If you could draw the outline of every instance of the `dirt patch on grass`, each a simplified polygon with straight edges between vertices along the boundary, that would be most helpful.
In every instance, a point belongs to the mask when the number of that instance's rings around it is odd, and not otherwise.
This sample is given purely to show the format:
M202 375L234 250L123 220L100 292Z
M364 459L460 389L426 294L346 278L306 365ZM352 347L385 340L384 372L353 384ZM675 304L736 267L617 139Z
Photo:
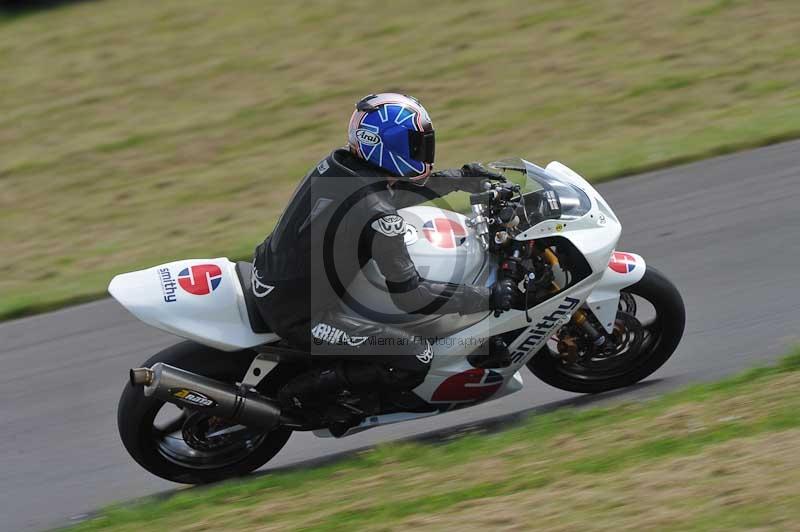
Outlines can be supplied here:
M800 455L797 451L800 431L791 430L736 440L716 446L694 456L677 458L612 475L569 476L547 487L506 496L470 501L431 515L417 516L391 526L377 525L371 529L482 530L528 530L532 529L563 530L636 530L651 529L668 530L747 528L792 529L800 520Z

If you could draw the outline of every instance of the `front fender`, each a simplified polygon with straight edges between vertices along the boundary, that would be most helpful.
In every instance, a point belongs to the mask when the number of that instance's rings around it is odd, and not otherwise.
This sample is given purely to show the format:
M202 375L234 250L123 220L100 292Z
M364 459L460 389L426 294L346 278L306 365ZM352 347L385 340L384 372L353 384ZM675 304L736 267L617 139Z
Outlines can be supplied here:
M608 333L612 333L617 311L621 290L636 283L643 278L646 268L646 264L642 256L633 253L613 251L609 263L601 278L586 300L586 304Z

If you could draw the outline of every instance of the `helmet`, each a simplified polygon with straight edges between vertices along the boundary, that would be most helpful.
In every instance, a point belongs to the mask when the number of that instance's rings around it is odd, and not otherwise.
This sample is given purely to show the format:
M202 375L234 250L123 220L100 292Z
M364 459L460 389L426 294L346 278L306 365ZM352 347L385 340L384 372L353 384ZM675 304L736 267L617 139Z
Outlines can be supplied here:
M433 126L427 111L415 98L397 93L381 93L368 95L359 101L349 123L348 139L350 148L355 155L400 177L405 177L412 181L421 181L429 176L434 162L435 142Z

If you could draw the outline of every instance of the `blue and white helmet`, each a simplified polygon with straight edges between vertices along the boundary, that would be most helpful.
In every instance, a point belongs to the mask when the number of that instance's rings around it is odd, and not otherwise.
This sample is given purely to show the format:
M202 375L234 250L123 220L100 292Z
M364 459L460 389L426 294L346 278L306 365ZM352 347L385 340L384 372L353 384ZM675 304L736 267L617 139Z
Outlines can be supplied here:
M349 123L348 140L351 151L363 159L390 172L399 177L405 177L412 181L425 180L430 174L434 163L435 139L432 123L426 109L413 97L395 93L381 93L367 96L358 102Z

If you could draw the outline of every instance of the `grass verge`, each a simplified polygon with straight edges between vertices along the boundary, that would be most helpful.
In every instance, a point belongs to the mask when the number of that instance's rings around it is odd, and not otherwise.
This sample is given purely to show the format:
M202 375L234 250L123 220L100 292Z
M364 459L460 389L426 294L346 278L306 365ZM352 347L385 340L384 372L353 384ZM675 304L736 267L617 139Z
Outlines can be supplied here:
M401 10L388 3L315 0L300 3L197 0L150 2L103 1L69 3L20 16L0 16L0 283L0 318L15 317L102 295L112 274L179 258L221 256L246 257L269 230L300 176L331 148L344 142L345 125L355 99L373 91L398 90L416 95L428 106L437 127L439 168L518 154L543 163L559 158L595 180L791 138L800 134L800 11L794 1L701 0L681 3L602 0L593 3L457 0L406 2Z
M566 409L534 417L512 429L492 435L470 435L438 446L403 443L378 447L349 460L319 468L274 474L179 493L167 499L109 508L69 530L86 532L95 530L132 531L144 527L175 530L382 530L421 528L434 530L516 528L602 530L656 528L665 530L771 528L790 528L800 520L800 455L795 451L800 433L800 397L795 392L800 384L800 347L776 366L755 369L716 383L696 385L650 401L584 410Z

